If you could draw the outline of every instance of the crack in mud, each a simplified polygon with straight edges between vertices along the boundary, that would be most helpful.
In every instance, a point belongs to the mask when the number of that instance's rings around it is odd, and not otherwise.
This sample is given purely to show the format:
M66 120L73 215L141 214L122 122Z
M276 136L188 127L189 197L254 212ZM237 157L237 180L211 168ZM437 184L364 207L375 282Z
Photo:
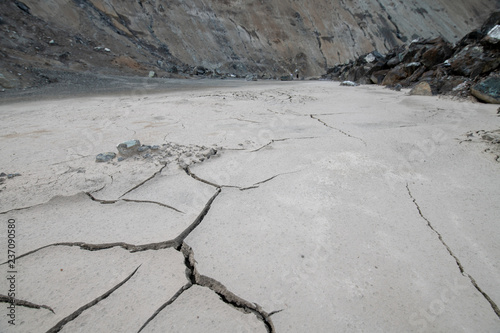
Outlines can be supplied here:
M254 150L249 151L252 152L257 152L271 145L275 142L282 142L290 140L296 140L311 139L315 139L319 137L298 137L296 138L289 138L273 139L269 142L261 147Z
M160 169L151 176L139 184L135 186L123 194L118 198L120 198L142 186L146 183L154 178L164 170L167 166L167 164L164 164Z
M159 202L147 200L143 200L127 199L107 200L95 198L91 193L87 192L85 194L93 201L103 204L115 204L121 201L127 202L138 203L153 204L168 208L175 211L184 214L186 213L172 206Z
M426 221L428 227L437 235L439 240L446 249L450 255L455 261L460 271L463 276L468 277L472 284L483 296L487 300L494 311L500 319L500 310L496 304L478 285L474 278L469 274L465 270L463 266L457 256L453 252L449 246L447 245L442 236L434 227L428 219L424 216L420 207L416 200L413 196L410 189L409 185L407 182L406 187L409 195L417 209L419 214L422 219Z
M45 333L54 333L58 332L68 323L72 321L78 317L81 313L97 304L101 301L105 299L118 289L133 277L140 267L139 265L130 275L114 287L108 291L104 294L98 297L92 301L84 305L75 311L71 314L60 321L53 327Z
M194 256L194 251L184 242L179 249L185 258L186 270L186 275L193 285L197 285L208 288L214 292L220 297L222 301L235 307L236 308L241 310L245 313L253 313L257 318L263 322L268 332L273 333L275 332L274 324L268 313L263 310L261 306L256 303L251 303L229 291L222 283L212 278L199 274L196 267L196 262Z
M40 305L27 301L9 297L5 295L0 294L0 303L10 303L15 305L16 306L20 306L30 308L39 309L43 308L48 310L55 314L54 310L50 307L46 305Z
M181 295L187 290L193 286L193 285L190 281L189 283L185 285L174 294L175 295L157 309L153 315L142 325L138 331L138 333L140 333L156 316L168 306L174 303L177 299Z
M342 130L329 125L324 121L312 114L310 114L310 118L314 119L321 123L325 126L329 128L333 129L348 137L359 140L360 141L366 146L367 146L367 144L363 139L352 135Z
M75 246L79 247L83 250L94 251L106 250L115 247L120 247L132 253L153 250L160 250L170 248L174 248L178 249L182 244L187 236L199 225L200 225L210 209L213 202L221 192L220 187L216 192L209 200L201 212L191 224L174 239L161 242L152 243L140 245L136 245L123 242L119 242L98 244L91 244L83 242L62 242L46 245L37 249L28 252L21 255L17 256L17 260L49 247L56 246ZM1 266L8 262L0 263Z
M186 166L182 169L186 172L186 174L196 180L209 185L217 188L221 188L222 186L219 185L203 179L198 177L196 174L192 173L189 167L190 166Z

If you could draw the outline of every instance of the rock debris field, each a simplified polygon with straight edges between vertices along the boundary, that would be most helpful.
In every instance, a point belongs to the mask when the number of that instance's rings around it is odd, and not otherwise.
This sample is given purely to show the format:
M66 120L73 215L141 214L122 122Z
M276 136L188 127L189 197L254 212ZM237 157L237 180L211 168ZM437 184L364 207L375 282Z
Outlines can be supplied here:
M0 255L3 277L0 284L0 332L447 332L494 332L500 330L500 210L499 118L496 106L442 97L408 96L408 90L394 91L375 86L344 87L334 82L235 82L234 86L211 87L209 80L202 88L150 93L138 90L115 95L0 103L0 219ZM137 150L123 157L117 150L117 144L139 139ZM15 251L15 262L10 260L8 249Z

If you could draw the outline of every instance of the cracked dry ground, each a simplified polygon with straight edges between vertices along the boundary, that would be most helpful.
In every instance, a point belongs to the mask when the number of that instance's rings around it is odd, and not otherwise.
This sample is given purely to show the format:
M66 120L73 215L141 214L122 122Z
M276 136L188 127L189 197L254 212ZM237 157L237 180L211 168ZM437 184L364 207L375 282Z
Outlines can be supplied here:
M0 260L7 261L7 219L16 220L16 326L9 325L6 319L8 280L0 279L1 332L358 332L425 332L491 332L500 330L500 263L499 230L500 168L489 141L468 140L467 133L499 129L495 106L431 97L417 97L376 87L341 87L331 82L254 83L238 82L231 88L210 88L208 80L206 88L147 95L135 94L0 105L1 172L22 174L0 183ZM149 158L129 158L121 162L95 163L95 156L130 138L163 147ZM218 152L209 159L199 158L208 148Z

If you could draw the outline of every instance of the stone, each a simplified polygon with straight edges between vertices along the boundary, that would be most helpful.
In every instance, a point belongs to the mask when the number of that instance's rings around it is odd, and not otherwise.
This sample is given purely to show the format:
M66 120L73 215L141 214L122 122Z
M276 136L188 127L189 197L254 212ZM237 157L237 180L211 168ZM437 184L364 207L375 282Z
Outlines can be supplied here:
M129 140L118 145L117 148L119 152L122 156L130 156L136 154L141 144L139 140Z
M360 85L356 83L351 81L344 81L339 85L344 86L349 86L351 87L358 86Z
M409 92L410 95L425 96L432 96L432 90L430 84L427 82L423 81L419 83Z
M5 177L8 175L3 172L1 174L0 172L0 177Z
M283 75L285 76L281 76L280 79L282 81L290 81L292 80L292 76L290 75Z
M395 91L401 91L402 87L402 85L400 84L396 84L394 88Z
M497 44L500 40L500 25L496 25L496 26L492 28L484 39L486 41L493 44Z
M30 7L23 3L24 2L19 1L15 1L15 3L18 7L19 8L28 14L32 14L30 12Z
M371 53L369 54L365 57L365 61L368 63L373 63L376 59L376 57Z
M137 149L137 152L144 152L150 149L150 147L148 146L144 146L144 145L140 147Z
M375 84L381 84L389 71L390 70L381 70L375 72L371 75L370 80Z
M15 177L21 176L21 174L19 173L15 173L13 174L8 174L7 177L9 179L11 179Z
M15 87L15 84L14 84L2 74L0 74L0 86L2 86L4 88L10 89Z
M150 71L148 76L150 77L148 78L152 78L156 77L156 73L154 71Z
M486 79L475 85L471 89L471 94L483 102L495 104L500 104L500 77L490 77Z
M104 48L104 51L106 52L110 52L112 51L108 48Z
M385 77L382 83L382 85L387 86L392 86L398 83L407 77L407 73L403 70L402 65L398 65L398 66L389 71Z
M247 75L245 79L247 80L245 81L257 81L257 77L255 75L251 74L250 74L248 75Z
M107 162L112 160L116 157L116 153L112 152L107 152L105 153L101 153L96 156L96 162Z
M151 150L159 150L160 148L160 146L158 145L153 145L152 147L151 145Z

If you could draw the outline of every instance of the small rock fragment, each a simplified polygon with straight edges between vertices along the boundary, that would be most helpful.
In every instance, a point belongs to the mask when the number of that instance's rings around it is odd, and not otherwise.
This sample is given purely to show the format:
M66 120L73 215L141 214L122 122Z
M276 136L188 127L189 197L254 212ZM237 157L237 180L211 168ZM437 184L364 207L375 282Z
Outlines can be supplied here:
M15 173L13 174L8 174L7 177L9 179L11 179L15 177L21 176L21 174L19 173Z
M130 156L135 154L141 146L141 144L139 140L129 140L118 145L117 148L119 152L122 156Z
M116 153L112 152L107 152L105 153L101 153L96 156L96 162L106 162L110 161L116 157Z
M136 150L139 152L144 152L150 149L150 148L151 147L147 146L144 145L140 147Z
M121 156L118 158L118 162L120 162L126 159L125 157Z
M8 175L3 172L1 174L0 172L0 177L5 177Z
M160 148L160 146L158 145L153 145L152 147L151 145L151 150L159 150Z

